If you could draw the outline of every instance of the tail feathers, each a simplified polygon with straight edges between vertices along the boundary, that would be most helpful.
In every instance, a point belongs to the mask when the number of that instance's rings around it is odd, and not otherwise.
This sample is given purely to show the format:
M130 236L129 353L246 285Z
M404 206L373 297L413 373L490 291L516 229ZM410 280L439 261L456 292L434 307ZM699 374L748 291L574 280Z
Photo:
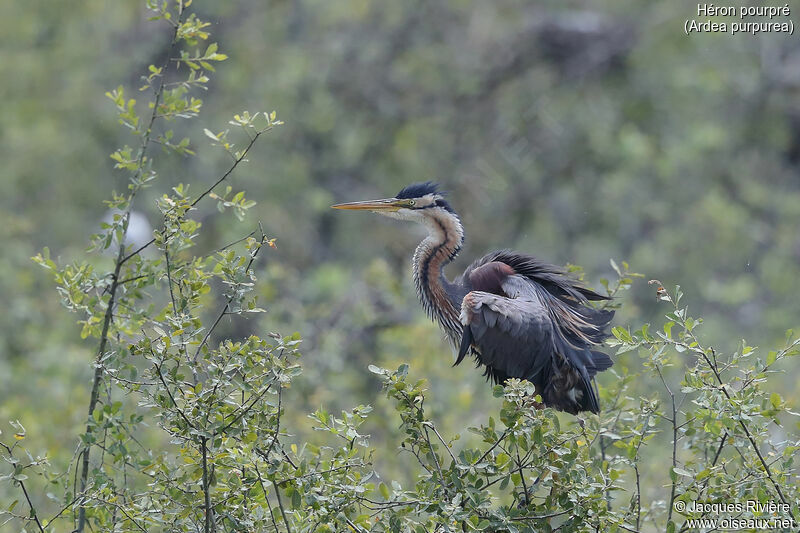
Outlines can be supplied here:
M608 296L602 295L590 289L584 287L576 286L575 289L584 297L588 300L593 301L608 301L614 299Z
M565 360L571 367L580 372L582 369L586 369L588 373L588 377L592 377L599 372L605 371L613 365L613 362L609 356L603 352L591 350L584 347L577 347L567 342L561 342L556 344L557 351L564 355Z
M461 363L466 355L469 351L473 340L473 336L471 330L469 326L463 326L462 336L456 361L452 366L455 366Z
M613 363L610 357L605 353L578 348L565 343L560 346L565 357L558 367L554 367L550 375L545 378L543 398L546 405L573 414L583 411L589 411L593 413L600 413L599 401L593 378L597 373L608 369Z
M587 367L590 377L599 372L605 371L613 365L613 362L610 357L606 354L602 352L596 351L591 351L592 365Z
M603 328L607 326L614 317L615 311L611 310L585 308L581 310L586 321L598 327Z
M607 354L597 351L591 351L587 349L582 352L583 360L590 359L583 365L577 365L576 371L580 376L579 382L576 386L581 392L576 399L577 411L590 411L596 414L600 413L599 400L596 387L594 383L594 376L599 372L606 370L612 366L613 362Z
M542 397L546 406L575 415L583 411L589 411L596 414L600 412L599 403L592 379L585 368L581 370L570 369L550 381L544 388L542 392Z
M583 394L580 402L578 402L579 406L578 411L590 411L595 414L599 414L600 410L599 405L599 400L596 393L592 378L588 375L588 371L585 369L581 369L582 378L580 384Z
M601 344L609 335L606 330L615 313L615 311L594 309L586 307L574 308L579 314L586 324L579 327L583 336L590 342L594 344Z

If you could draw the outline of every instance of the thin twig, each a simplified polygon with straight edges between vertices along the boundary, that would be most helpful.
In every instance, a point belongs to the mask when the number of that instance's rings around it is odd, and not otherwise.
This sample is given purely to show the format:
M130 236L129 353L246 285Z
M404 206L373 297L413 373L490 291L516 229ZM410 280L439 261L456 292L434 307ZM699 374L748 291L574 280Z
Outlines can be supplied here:
M193 358L194 365L196 364L201 351L224 316L227 314L231 304L235 298L235 293L229 296L225 304L212 325L209 329L201 342L195 351ZM249 271L256 258L261 247L259 247L253 252L249 261L245 268L245 272ZM263 246L266 242L266 236L262 234L261 239L261 245Z
M119 282L118 285L122 285L145 278L150 277L153 275L151 274L142 274L144 275L140 275L124 279Z
M504 431L494 444L473 464L473 466L480 463L503 441L509 432L510 432L511 428L506 428Z
M444 491L448 494L448 487L445 481L445 479L439 463L437 454L433 448L427 431L427 427L423 425L424 432L426 441L432 457L433 457L434 463L440 479L440 484Z
M205 255L209 256L224 251L244 241L253 236L257 232L254 230L248 234L217 249L210 252Z
M211 529L212 518L213 510L211 506L209 490L209 480L207 462L207 437L203 436L201 439L202 465L202 480L204 496L204 533L210 533Z
M355 531L359 533L365 533L364 530L352 522L349 518L345 518L346 521L349 526Z
M275 488L275 492L281 514L288 533L291 533L290 525L286 515L280 494L280 491L274 481L272 479L273 487Z
M276 482L278 486L283 486L291 482L311 477L318 476L328 473L336 472L337 471L354 467L365 467L370 465L362 462L358 462L356 463L347 463L347 464L325 470L319 470L305 474L284 479Z
M271 520L276 532L279 532L279 528L275 520L269 500L268 492L266 487L264 481L257 464L254 465L256 471L257 477L261 486L266 501L270 512L269 512Z
M177 305L174 294L173 288L173 284L171 270L171 266L169 252L169 245L168 241L165 241L164 246L164 250L166 270L169 292L173 313L177 318L178 312Z
M60 509L52 518L48 520L48 524L51 524L64 513L73 506L80 497L76 496L67 504Z
M641 494L640 479L640 475L638 467L638 461L634 461L634 468L636 483L636 529L640 528L641 514Z
M245 408L244 405L237 408L238 409L224 418L231 416L235 417L229 423L219 430L219 433L223 433L238 421L242 419L254 406L271 388L272 382L250 401L250 405ZM241 413L237 412L241 409Z
M515 521L538 520L545 520L567 514L573 511L569 510L559 511L544 515L526 516L507 517L510 520Z
M717 462L725 443L728 436L728 432L724 432L721 440L712 462L712 466L715 466Z
M190 428L196 429L196 426L191 422L187 416L183 411L178 405L172 393L170 388L167 384L163 376L160 365L154 362L154 366L156 370L157 374L167 393L172 403L176 410L181 416ZM154 352L153 354L154 358L155 356Z
M673 472L677 465L677 444L678 436L677 411L675 401L675 396L673 392L666 382L660 368L657 364L655 367L662 383L669 395L671 400L671 404L672 418L671 418L673 438L672 441L672 454L671 458ZM671 521L676 491L677 479L673 473L671 476L671 483L670 498L668 508L668 513L667 524ZM638 517L636 527L638 529L640 525ZM638 488L638 472L637 470L637 490Z
M432 429L449 454L453 463L453 464L458 463L450 448L438 431L432 422L429 421L424 423L424 424Z
M516 447L516 453L518 469L523 487L524 495L524 505L527 507L529 504L529 497L527 485L524 478L524 474L522 465L522 461L520 460L519 451Z
M30 510L30 515L33 520L36 524L40 532L44 533L44 528L39 520L38 515L33 504L23 481L15 479L14 481L19 484L29 506ZM0 446L1 446L5 449L9 456L9 458L13 458L13 453L12 448L4 443L0 442Z

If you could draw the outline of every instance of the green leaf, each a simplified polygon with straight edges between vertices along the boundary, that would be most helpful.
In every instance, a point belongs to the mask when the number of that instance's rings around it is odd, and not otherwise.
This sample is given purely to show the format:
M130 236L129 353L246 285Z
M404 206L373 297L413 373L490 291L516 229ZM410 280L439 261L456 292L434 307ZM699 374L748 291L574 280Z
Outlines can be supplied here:
M610 264L613 269L617 274L620 277L622 277L622 273L619 267L612 257L611 259L609 259Z
M620 326L615 326L612 330L612 334L619 340L625 343L632 344L634 341L630 333L627 329Z
M510 456L505 453L500 452L497 456L495 460L495 464L497 468L502 468L510 462Z
M774 408L778 409L779 408L781 404L781 399L782 401L780 394L776 393L772 393L770 396L770 402Z
M673 471L677 474L683 476L693 478L694 476L692 473L684 469L677 467L673 467Z

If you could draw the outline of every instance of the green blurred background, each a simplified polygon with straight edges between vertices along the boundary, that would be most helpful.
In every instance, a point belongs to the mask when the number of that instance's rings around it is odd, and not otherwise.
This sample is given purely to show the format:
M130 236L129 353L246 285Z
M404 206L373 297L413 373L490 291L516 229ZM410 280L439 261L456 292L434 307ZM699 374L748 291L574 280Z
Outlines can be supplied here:
M377 444L390 441L397 425L366 366L410 362L413 375L430 380L429 404L445 429L460 432L499 408L479 373L466 364L451 370L452 350L415 301L409 258L422 230L373 215L330 211L331 203L389 196L410 182L433 179L444 185L466 228L466 246L449 275L488 250L511 247L559 264L581 264L591 285L615 277L608 259L627 260L633 270L684 289L693 315L706 317L703 336L720 351L734 351L741 338L768 348L782 343L785 330L799 324L800 232L800 45L790 35L684 35L683 20L695 17L697 3L624 1L605 4L572 1L416 2L306 0L213 2L195 1L194 9L213 22L212 38L230 58L217 67L200 119L182 125L201 155L186 159L161 155L159 183L137 200L136 208L154 227L159 221L153 198L184 181L201 190L230 164L223 154L209 148L201 129L222 130L235 112L275 110L286 124L266 137L230 181L259 204L242 224L229 214L217 216L213 202L202 203L197 216L204 225L198 253L210 251L255 229L259 221L278 244L259 266L259 293L268 313L256 319L222 324L224 335L298 331L304 336L304 376L295 383L290 413L302 427L303 413L324 404L329 410L370 402L382 413L369 424ZM102 201L127 185L107 154L132 140L118 124L106 91L122 84L132 95L149 63L160 64L168 29L150 22L140 0L65 2L3 2L0 8L0 186L0 298L0 428L17 418L28 428L30 448L48 452L61 464L71 456L85 415L95 342L80 340L77 318L63 309L48 275L28 259L46 246L65 262L83 257L88 238L107 214ZM616 325L661 321L654 289L641 280L623 298ZM780 377L788 403L798 406L797 370ZM639 368L637 354L626 354L616 367Z

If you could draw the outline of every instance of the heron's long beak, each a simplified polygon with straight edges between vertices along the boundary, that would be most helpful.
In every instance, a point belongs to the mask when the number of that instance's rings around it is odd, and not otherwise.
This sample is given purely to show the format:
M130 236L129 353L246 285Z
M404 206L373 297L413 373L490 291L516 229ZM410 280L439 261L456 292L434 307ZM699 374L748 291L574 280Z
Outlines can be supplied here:
M405 206L402 201L395 198L389 198L387 199L353 202L337 204L330 206L335 209L350 210L390 211L396 211Z

